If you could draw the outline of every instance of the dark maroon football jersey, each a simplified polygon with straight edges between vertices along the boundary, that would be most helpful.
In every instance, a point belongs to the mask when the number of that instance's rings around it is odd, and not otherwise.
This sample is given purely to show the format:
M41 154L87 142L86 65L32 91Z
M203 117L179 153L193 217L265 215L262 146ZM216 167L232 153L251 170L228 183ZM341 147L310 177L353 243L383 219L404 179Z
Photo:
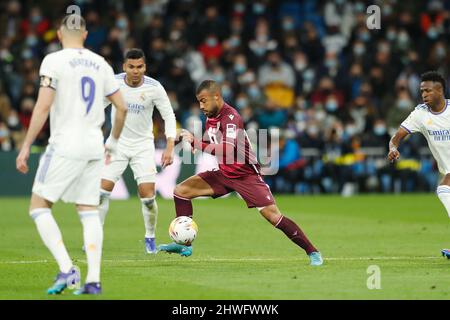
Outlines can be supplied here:
M225 102L223 106L216 118L207 118L206 125L206 131L204 135L205 140L212 144L217 144L226 143L234 146L234 153L231 155L216 156L219 163L219 168L224 175L229 178L236 178L251 175L259 174L260 168L256 157L244 128L243 122L238 112L232 107Z

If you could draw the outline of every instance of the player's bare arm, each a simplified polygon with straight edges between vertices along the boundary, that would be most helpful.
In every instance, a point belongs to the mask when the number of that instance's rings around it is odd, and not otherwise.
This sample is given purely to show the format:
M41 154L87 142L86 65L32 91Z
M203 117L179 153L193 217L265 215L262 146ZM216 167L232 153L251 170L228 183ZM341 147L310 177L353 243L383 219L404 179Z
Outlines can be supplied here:
M174 155L174 151L175 139L173 138L167 138L166 147L162 155L161 161L162 165L163 169L164 168L172 164L173 163Z
M125 122L126 116L128 110L126 104L119 89L118 91L108 97L110 101L116 109L116 112L111 138L106 142L105 147L107 151L107 156L106 160L108 164L110 160L110 154L115 152L120 134L123 128Z
M401 127L397 130L397 131L392 137L389 143L389 147L388 160L392 162L399 159L400 155L399 150L398 152L398 147L403 139L409 134L406 130Z
M50 110L52 104L54 99L55 94L55 90L49 87L42 87L39 89L38 98L36 104L33 110L31 121L23 144L19 154L16 160L16 167L19 172L26 174L28 171L28 167L27 163L29 156L31 146L34 141L44 125L48 117Z
M119 89L118 91L113 94L110 96L108 98L112 104L113 104L116 109L116 114L113 127L112 133L112 137L116 139L119 139L119 137L125 122L127 111L128 110L126 104L120 91Z

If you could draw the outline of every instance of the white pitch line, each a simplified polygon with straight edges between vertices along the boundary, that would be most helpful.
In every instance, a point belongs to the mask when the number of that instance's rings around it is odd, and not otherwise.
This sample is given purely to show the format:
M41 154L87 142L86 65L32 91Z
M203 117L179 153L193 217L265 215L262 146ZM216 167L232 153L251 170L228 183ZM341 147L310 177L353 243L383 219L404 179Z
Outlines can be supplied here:
M297 259L263 258L212 258L186 258L182 261L191 262L274 262L285 261L298 262L306 259L295 258ZM432 256L426 257L324 257L324 261L361 261L384 260L421 260L442 259L442 257ZM148 262L163 262L180 261L175 259L180 257L174 257L174 259L168 257L163 260L148 258L150 259L105 259L101 262L110 263L125 263ZM54 260L30 260L8 261L0 261L0 264L37 264L54 263ZM86 260L77 260L77 262L86 263Z

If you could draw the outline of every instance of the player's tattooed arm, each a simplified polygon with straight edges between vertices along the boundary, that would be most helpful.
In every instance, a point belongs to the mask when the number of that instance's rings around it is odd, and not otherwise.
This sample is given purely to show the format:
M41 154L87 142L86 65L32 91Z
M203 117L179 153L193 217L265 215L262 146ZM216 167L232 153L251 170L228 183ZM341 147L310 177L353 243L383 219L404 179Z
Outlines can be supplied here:
M400 155L399 150L398 152L398 147L403 139L409 134L404 128L400 127L390 140L389 144L389 148L388 159L392 162L399 159Z

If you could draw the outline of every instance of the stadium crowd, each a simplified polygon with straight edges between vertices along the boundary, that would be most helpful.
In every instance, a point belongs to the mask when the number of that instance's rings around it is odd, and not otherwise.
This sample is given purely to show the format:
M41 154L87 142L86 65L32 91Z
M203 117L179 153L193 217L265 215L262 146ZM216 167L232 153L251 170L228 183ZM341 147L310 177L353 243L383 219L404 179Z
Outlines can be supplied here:
M18 150L28 125L37 94L39 65L46 54L59 49L56 29L69 4L78 4L87 22L88 35L86 46L105 57L117 73L121 71L123 52L132 47L142 48L146 53L149 75L162 83L168 94L180 125L189 129L196 120L204 121L195 99L195 88L204 79L213 79L222 83L224 99L238 109L248 129L267 129L274 134L273 128L279 128L279 150L270 150L280 154L278 175L265 177L275 192L296 192L300 193L339 192L345 195L357 192L427 191L435 190L437 179L436 165L425 147L425 140L419 135L414 135L401 146L402 160L394 164L387 163L386 156L390 135L421 100L419 91L420 73L429 70L438 70L449 80L450 49L446 40L450 38L450 0L405 2L397 0L378 1L308 0L275 1L263 0L202 1L188 0L122 0L28 1L4 0L0 5L0 151ZM380 5L381 13L381 29L367 29L367 7L372 4ZM35 143L37 151L46 144L49 134L47 124ZM160 137L164 131L159 122L154 121Z

